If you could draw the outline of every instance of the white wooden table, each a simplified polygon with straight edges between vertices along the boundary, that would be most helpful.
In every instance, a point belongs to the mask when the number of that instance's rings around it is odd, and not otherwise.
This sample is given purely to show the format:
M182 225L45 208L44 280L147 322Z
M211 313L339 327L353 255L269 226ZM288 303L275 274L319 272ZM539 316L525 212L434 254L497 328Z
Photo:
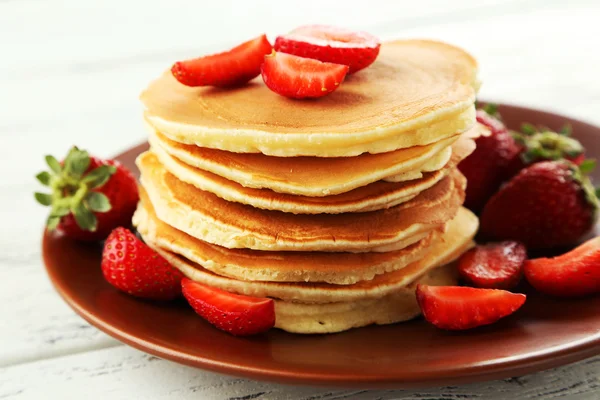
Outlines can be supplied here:
M49 283L40 259L40 232L46 210L34 204L32 192L38 188L33 175L43 167L43 154L62 155L72 143L107 157L145 139L137 96L146 83L175 60L224 48L265 31L272 35L306 23L330 23L368 30L381 37L426 37L442 39L465 47L479 58L483 81L482 97L554 110L600 124L600 2L578 0L360 1L227 1L154 1L0 0L0 191L0 399L109 399L461 399L550 398L600 399L600 357L542 373L506 380L461 386L411 391L349 391L281 386L218 375L160 360L125 346L88 325L63 303Z

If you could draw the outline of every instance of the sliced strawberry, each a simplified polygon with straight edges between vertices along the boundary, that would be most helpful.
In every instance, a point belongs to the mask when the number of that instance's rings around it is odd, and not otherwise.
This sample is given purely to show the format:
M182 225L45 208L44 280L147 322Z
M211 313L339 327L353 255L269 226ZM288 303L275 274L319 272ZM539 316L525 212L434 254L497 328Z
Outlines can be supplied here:
M177 62L173 65L171 70L174 77L181 83L187 86L209 86L226 87L242 85L259 75L264 56L272 52L272 47L264 34L225 52L189 60Z
M256 334L264 332L273 327L275 322L275 314L274 303L273 299L245 296L236 294L212 287L184 278L181 282L184 296L195 311L201 316L217 328L237 336L243 336Z
M512 241L504 241L506 242L492 243L478 246L468 251L462 255L459 261L459 271L462 278L472 286L483 288L508 289L514 288L519 282L523 273L523 264L527 257L527 252L525 246L518 242Z
M550 295L564 297L575 297L588 295L600 292L600 236L588 241L571 251L560 256L552 258L541 258L526 261L524 267L525 275L530 284L540 292Z
M283 96L293 98L316 98L324 96L336 90L344 79L348 71L348 66L323 62L315 60L282 53L274 52L264 58L264 63L262 66L262 76L265 83L271 90Z
M454 286L436 286L418 285L416 293L418 302L426 320L441 329L454 330L463 330L493 323L500 319L513 313L525 303L526 296L522 294L517 294L502 290L494 289L483 289Z
M349 73L353 73L365 68L373 63L379 54L380 42L375 36L365 32L359 32L323 25L310 25L299 27L288 34L277 37L274 47L276 51L327 62L349 66Z
M106 239L102 256L101 268L105 279L116 288L131 295L142 298L160 300L171 300L181 295L181 281L183 274L171 265L155 251L142 242L131 231L121 227L114 230Z

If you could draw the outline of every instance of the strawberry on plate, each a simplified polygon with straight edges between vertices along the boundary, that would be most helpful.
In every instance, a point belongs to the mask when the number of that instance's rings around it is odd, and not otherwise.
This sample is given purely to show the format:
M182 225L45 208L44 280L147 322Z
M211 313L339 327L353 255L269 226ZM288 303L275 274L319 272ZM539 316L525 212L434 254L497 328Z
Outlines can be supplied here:
M482 136L476 139L476 150L457 166L467 179L465 206L475 212L479 212L492 195L498 190L506 175L506 170L518 156L521 150L511 134L499 118L496 107L490 105L476 111L477 122L489 128L492 134L488 136Z
M84 241L96 241L105 239L112 230L119 226L129 226L139 198L136 177L119 162L112 160L103 160L89 155L87 151L73 147L62 163L49 155L45 157L50 170L39 173L36 177L40 183L51 188L51 194L35 192L35 198L40 204L52 207L47 222L47 227L50 231L57 229L72 238Z
M477 246L464 253L459 260L458 265L459 272L462 278L471 286L482 288L511 289L515 287L521 279L523 272L523 264L527 257L527 252L525 247L520 243L513 241L503 241L505 242L491 243Z
M372 64L378 56L380 48L380 41L369 33L344 29L323 25L310 25L300 27L287 34L277 37L274 46L276 51L336 64L349 65L349 73L353 73L365 68Z
M438 328L449 330L465 330L492 323L515 312L525 303L526 298L525 294L516 294L504 290L475 288L455 286L438 286L418 285L416 293L418 302L425 319Z
M289 54L273 52L272 54L265 56L262 68L262 76L265 83L271 90L283 96L297 99L306 98L316 98L324 96L336 90L344 79L348 71L348 66L323 62L312 59L299 57Z
M114 230L105 241L102 257L101 266L104 277L114 287L133 296L147 299L160 300L171 300L181 295L181 281L183 274L177 269L172 266L160 255L141 241L131 232L125 228L119 227Z
M246 336L265 332L273 327L275 323L275 314L274 303L272 299L247 296L232 293L184 278L181 282L184 296L195 311L201 316L217 328L237 336Z
M575 244L593 227L596 221L599 202L594 189L586 175L593 166L588 163L578 166L566 160L539 162L525 168L497 192L485 206L481 215L480 235L491 240L515 240L521 242L530 250L567 246Z
M526 261L524 267L525 276L530 284L540 292L550 295L564 297L575 297L588 295L600 292L600 236L588 241L569 252L554 258L539 258Z
M171 71L174 77L181 83L187 86L207 86L228 87L241 85L260 75L260 68L265 55L271 53L272 47L265 35L261 35L238 46L228 51L188 60L177 62L172 66Z

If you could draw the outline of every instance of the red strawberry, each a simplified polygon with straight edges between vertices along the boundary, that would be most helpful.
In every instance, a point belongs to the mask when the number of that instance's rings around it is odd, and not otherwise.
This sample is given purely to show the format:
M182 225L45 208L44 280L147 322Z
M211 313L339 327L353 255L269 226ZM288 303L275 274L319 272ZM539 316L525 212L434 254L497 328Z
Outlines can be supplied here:
M274 326L275 316L274 301L271 299L246 296L236 294L212 287L184 278L182 282L183 294L196 313L205 319L217 328L237 336L246 336L265 332Z
M583 296L600 292L600 236L588 241L571 251L560 256L552 258L541 258L526 261L524 267L525 275L530 284L539 291L551 295L565 297L572 297Z
M52 207L47 222L48 230L58 229L74 239L86 241L96 241L105 239L112 230L119 226L129 226L139 198L136 178L132 173L115 160L103 160L89 156L87 152L73 147L61 164L53 156L45 156L51 171L42 172L36 176L41 183L51 188L52 194L35 193L36 200L43 205Z
M517 294L502 290L494 289L483 289L454 286L436 286L418 285L416 293L419 305L426 320L439 328L449 330L463 330L493 323L500 319L513 313L525 303L526 298L525 294Z
M106 240L103 251L101 266L105 279L113 286L120 290L136 297L158 300L171 300L181 295L181 281L183 274L177 269L173 267L155 251L139 240L135 235L125 228L119 227L112 232Z
M481 215L481 227L480 232L484 237L495 240L516 240L521 242L529 249L540 249L572 245L592 228L597 218L598 199L590 182L579 167L568 161L547 161L536 163L524 169L504 186L486 205Z
M554 132L547 128L539 129L530 124L523 124L521 127L521 132L512 132L513 136L522 149L519 157L515 157L508 169L505 178L508 180L522 169L536 162L543 161L566 159L580 166L585 160L584 148L579 141L571 137L571 128L567 125L558 132Z
M276 51L327 62L349 66L349 73L353 73L365 68L373 63L379 54L380 43L377 38L365 32L356 32L325 25L310 25L300 27L285 35L277 37L274 47Z
M265 56L262 68L262 76L265 83L271 90L283 96L294 98L316 98L324 96L336 90L344 79L348 70L348 66L317 61L312 59L299 57L289 54L273 52L271 55Z
M459 271L462 278L472 286L481 288L512 289L518 284L522 276L523 270L523 263L527 257L526 249L522 244L512 241L504 241L506 242L492 243L478 246L464 253L459 260Z
M264 56L272 52L272 47L265 35L261 35L234 48L229 51L184 61L176 62L171 69L173 76L181 83L187 86L213 86L222 87L239 86L258 76Z
M519 154L520 149L508 130L498 118L484 110L477 110L477 121L491 129L491 135L487 137L482 136L476 139L477 149L459 164L459 169L467 179L467 185L465 205L475 212L479 212L488 200L498 189L504 180L505 170ZM491 112L495 110L487 108Z

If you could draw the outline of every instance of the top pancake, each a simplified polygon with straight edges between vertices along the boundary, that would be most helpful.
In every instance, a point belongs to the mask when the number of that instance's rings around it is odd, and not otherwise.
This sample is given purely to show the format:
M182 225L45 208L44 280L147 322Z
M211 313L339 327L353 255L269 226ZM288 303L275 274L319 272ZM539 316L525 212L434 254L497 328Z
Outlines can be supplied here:
M353 156L366 152L377 153L432 143L466 130L474 123L474 103L477 86L477 63L466 51L444 43L422 40L403 40L383 44L377 61L368 68L348 77L338 90L321 99L298 101L279 96L268 89L259 77L243 87L233 89L191 88L178 83L168 71L150 85L141 96L148 122L161 133L178 142L242 153L259 153L284 157L305 156L334 157Z

